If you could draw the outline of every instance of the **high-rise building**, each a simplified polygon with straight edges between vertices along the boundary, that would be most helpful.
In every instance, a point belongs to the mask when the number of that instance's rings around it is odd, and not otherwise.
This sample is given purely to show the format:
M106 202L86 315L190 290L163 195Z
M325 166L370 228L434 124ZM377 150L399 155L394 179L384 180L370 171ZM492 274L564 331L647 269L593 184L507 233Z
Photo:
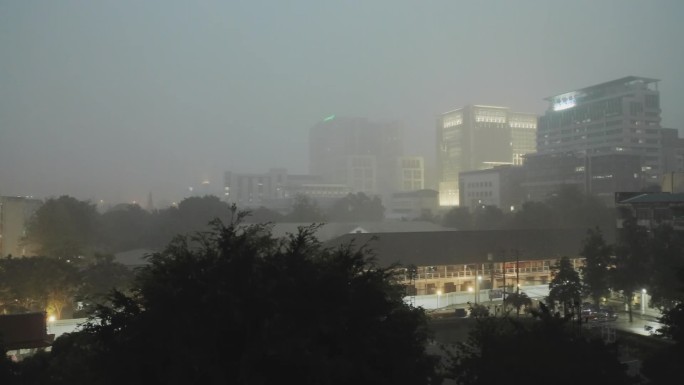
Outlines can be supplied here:
M326 183L340 184L349 186L354 192L363 192L369 194L386 194L392 191L396 183L394 179L396 167L396 158L403 156L403 127L396 123L376 123L363 118L348 118L331 116L316 124L310 129L309 144L309 162L310 174L322 176Z
M535 141L536 135L537 116L532 114L513 112L507 107L476 105L469 105L443 114L437 119L437 163L441 206L452 206L459 205L459 174L463 172L487 169L500 165L521 164L524 155L536 151Z
M623 78L552 96L545 99L549 102L548 109L540 119L537 134L537 151L541 154L570 152L582 156L591 156L599 154L634 154L640 156L642 169L647 179L655 182L662 171L662 140L658 80L633 76Z

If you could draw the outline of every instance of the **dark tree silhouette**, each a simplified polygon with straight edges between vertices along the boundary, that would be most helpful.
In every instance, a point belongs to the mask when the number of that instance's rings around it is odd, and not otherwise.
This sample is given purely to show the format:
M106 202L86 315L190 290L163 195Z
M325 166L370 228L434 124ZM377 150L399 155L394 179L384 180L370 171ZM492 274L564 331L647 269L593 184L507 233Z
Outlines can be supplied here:
M468 208L469 207L455 207L447 212L444 216L442 221L442 225L446 227L456 228L460 230L469 230L473 228L473 216Z
M317 202L306 195L302 194L297 194L294 198L294 202L292 207L292 211L285 217L285 220L291 222L300 222L317 223L324 222L326 218L325 217Z
M599 306L602 298L607 297L610 292L609 272L612 262L612 247L605 242L602 231L597 227L587 231L587 236L584 241L580 254L585 260L585 264L580 269L582 276L582 286L584 295L591 298L595 305Z
M626 374L626 365L619 363L617 345L613 344L607 345L602 340L589 338L577 333L567 318L555 316L541 303L539 311L532 311L535 319L502 317L488 317L479 319L470 334L467 342L458 344L455 350L447 350L448 360L445 377L454 379L455 383L461 385L481 385L550 383L564 385L589 383L622 385L636 383L635 379Z
M549 285L549 301L557 302L562 306L564 316L570 313L580 304L582 286L579 274L572 265L568 257L562 257L553 268L553 277Z
M96 249L96 236L98 232L99 218L94 204L76 199L69 196L60 196L62 197L48 199L35 213L29 223L25 243L32 249L36 249L36 255L40 255L68 259L72 259L89 254Z
M614 264L615 268L611 269L610 279L612 288L622 293L623 299L628 308L629 322L633 321L632 307L633 309L632 297L635 292L642 290L647 282L647 278L643 273L648 271L649 263L649 236L647 230L643 227L638 225L635 218L629 217L623 221L623 226L618 235L618 242L615 247L615 253Z
M361 191L355 194L349 194L345 197L337 200L328 212L328 217L333 221L380 221L384 219L384 215L385 209L379 197L378 196L370 197Z
M436 378L437 358L426 353L429 331L425 312L420 308L413 308L403 301L404 289L395 278L394 267L378 268L368 247L348 246L326 250L314 237L316 226L307 227L285 239L274 239L265 225L240 226L241 213L228 225L214 220L213 230L190 237L179 237L162 252L152 255L147 266L140 270L131 297L117 292L112 297L112 306L102 307L82 332L74 333L58 343L49 357L50 377L68 376L72 384L270 384L275 383L330 384L370 383L379 384L427 384Z

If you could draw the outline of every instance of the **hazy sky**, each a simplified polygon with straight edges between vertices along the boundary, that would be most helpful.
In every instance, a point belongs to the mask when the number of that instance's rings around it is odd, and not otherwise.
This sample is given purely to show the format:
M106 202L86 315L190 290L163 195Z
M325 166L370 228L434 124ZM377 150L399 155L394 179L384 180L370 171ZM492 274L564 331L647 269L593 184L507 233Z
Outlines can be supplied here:
M429 165L434 165L435 116L468 103L508 106L517 111L542 114L546 107L543 97L631 75L660 79L663 127L684 128L684 1L542 1L322 1L126 1L0 0L0 195L33 195L41 198L68 194L80 199L144 202L151 191L156 204L179 199L206 178L218 189L222 183L222 171L265 172L272 166L285 167L292 173L308 172L308 129L327 115L366 117L378 121L401 121L406 127L406 154L424 155Z

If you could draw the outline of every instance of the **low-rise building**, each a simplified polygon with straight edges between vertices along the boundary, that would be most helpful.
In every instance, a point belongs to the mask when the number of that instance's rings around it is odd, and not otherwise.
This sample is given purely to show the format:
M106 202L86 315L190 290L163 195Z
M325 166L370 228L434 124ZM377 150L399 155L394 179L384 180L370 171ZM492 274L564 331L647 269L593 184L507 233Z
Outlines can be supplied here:
M522 286L545 285L552 279L552 268L561 257L568 256L577 269L582 265L583 259L579 254L587 229L537 229L532 230L450 231L383 233L353 233L328 241L326 245L333 247L345 244L364 245L373 252L377 265L383 267L398 266L398 277L413 295L425 295L470 292L474 290L512 289L518 284Z

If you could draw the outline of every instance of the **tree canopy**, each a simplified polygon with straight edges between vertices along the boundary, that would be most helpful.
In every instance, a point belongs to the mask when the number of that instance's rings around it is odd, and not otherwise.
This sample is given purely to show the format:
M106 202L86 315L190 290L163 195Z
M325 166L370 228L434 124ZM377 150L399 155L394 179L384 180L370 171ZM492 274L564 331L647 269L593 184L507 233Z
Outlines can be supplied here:
M574 308L580 304L581 294L581 282L579 274L572 265L568 257L562 257L553 268L553 277L549 285L549 292L548 299L550 303L559 303L565 315L571 312Z
M305 227L285 239L274 239L266 225L238 226L243 215L237 214L228 225L214 220L212 229L192 236L179 236L164 250L151 256L148 265L140 270L130 296L117 292L111 298L112 306L103 306L83 330L59 339L47 357L35 357L48 361L42 367L51 379L69 377L73 384L222 384L227 383L260 384L276 383L329 384L369 383L382 384L428 384L434 378L437 359L425 351L429 334L425 312L403 302L404 288L395 280L394 269L377 267L369 247L350 245L334 249L325 249L314 236L316 226Z
M601 340L582 335L571 324L568 318L552 315L550 310L542 304L539 311L533 311L534 318L487 317L479 319L466 342L457 344L455 349L448 350L447 378L451 378L460 385L535 384L533 383L574 384L590 383L623 385L637 382L626 374L626 365L619 363L616 344L606 344Z
M34 214L29 223L25 242L35 248L40 255L66 259L79 257L91 252L96 242L98 219L97 212L93 204L67 196L48 199Z
M333 221L339 221L343 222L350 221L380 221L384 219L384 213L385 209L382 204L381 199L377 196L370 197L361 191L355 194L350 193L345 197L337 200L328 212L328 217Z

